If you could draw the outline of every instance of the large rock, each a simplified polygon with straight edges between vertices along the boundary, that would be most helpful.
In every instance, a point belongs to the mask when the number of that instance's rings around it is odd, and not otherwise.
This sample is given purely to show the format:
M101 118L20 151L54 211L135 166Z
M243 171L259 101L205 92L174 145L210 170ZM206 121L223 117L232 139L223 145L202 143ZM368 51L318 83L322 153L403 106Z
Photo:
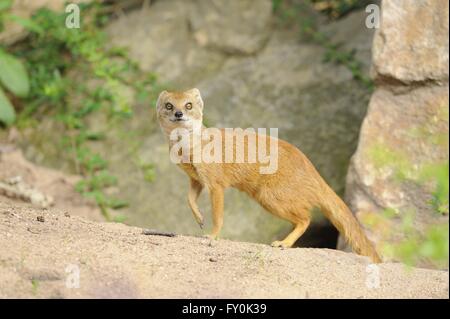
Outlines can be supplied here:
M426 0L420 1L401 0L397 1L382 1L382 26L374 40L373 51L373 62L375 77L386 77L405 82L433 80L448 80L449 58L449 2L445 0Z
M397 244L408 237L415 236L409 231L405 230L405 220L412 218L412 228L423 236L432 225L448 225L448 193L437 203L436 198L440 183L445 183L445 171L448 175L448 115L449 107L448 84L448 1L384 1L383 5L382 24L375 36L373 50L373 72L378 86L371 99L367 115L362 126L358 148L352 159L347 179L346 197L352 209L363 223L371 226L370 236L376 241L382 253L390 246ZM427 261L422 261L424 266L431 266Z

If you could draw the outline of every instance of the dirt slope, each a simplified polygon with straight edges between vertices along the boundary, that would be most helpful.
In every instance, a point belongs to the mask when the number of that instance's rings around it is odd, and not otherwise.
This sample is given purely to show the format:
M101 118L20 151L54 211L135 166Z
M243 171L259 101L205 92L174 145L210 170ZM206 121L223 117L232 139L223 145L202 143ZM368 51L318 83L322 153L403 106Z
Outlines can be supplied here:
M105 221L99 208L93 201L89 201L75 190L75 185L81 178L80 176L67 174L62 172L37 165L29 161L24 157L22 152L13 145L2 144L0 140L0 202L7 203L14 205L21 205L30 201L11 194L5 194L4 190L1 186L8 180L20 178L21 182L27 186L32 188L32 193L39 193L52 198L52 204L53 208L65 212L70 212L70 214L84 217L96 221ZM28 206L33 207L32 203L27 203Z
M161 298L170 297L193 298L254 298L258 297L273 298L448 298L448 272L420 269L406 269L402 264L382 264L379 268L380 288L367 289L367 259L352 254L332 250L299 248L285 250L275 249L265 245L221 240L213 242L203 238L181 236L167 237L143 235L141 229L120 224L94 222L56 210L38 209L23 205L0 203L0 298L24 297L55 298ZM79 288L69 288L77 286L77 276L79 280ZM76 267L80 270L78 277Z

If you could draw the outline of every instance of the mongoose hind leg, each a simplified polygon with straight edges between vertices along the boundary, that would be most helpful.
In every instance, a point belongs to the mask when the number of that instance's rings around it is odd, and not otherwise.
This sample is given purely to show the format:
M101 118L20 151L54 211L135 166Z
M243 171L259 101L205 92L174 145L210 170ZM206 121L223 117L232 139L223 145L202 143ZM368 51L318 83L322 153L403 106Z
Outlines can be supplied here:
M284 198L274 201L272 197L265 195L258 198L259 203L268 211L272 214L288 221L294 225L294 229L286 237L286 238L280 241L276 241L272 242L271 247L277 247L288 248L292 247L297 240L301 237L308 227L311 220L309 204L305 203L297 203L297 205L292 205L286 204L294 202L289 198ZM269 192L265 192L265 194L270 194Z
M272 242L271 246L274 247L288 248L292 247L297 240L301 237L308 227L310 223L310 219L309 216L306 218L304 218L300 220L295 223L295 226L291 233L289 233L287 237L281 241L276 241Z

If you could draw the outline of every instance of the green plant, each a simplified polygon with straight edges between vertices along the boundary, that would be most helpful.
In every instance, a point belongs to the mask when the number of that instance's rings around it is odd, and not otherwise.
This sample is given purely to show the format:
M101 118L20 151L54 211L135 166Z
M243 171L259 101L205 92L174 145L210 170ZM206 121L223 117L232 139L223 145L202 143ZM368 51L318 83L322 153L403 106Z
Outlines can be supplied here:
M282 14L284 17L291 16L289 12L295 12L292 8L296 6L300 6L304 3L308 4L310 8L321 13L325 15L331 19L337 19L357 9L361 9L372 2L369 0L272 0L272 8L275 13Z
M376 169L383 169L388 168L392 173L394 180L399 183L407 181L413 182L419 185L430 183L434 189L432 192L433 197L430 203L434 210L441 214L449 214L449 160L436 163L422 163L419 165L414 165L409 159L407 154L400 150L395 150L383 143L378 142L373 144L367 151L368 157L374 165Z
M117 223L123 223L127 220L127 216L123 215L117 215L113 217L113 221Z
M24 66L21 61L6 52L0 47L0 118L0 122L9 125L15 121L16 114L13 106L3 89L2 86L17 97L23 98L28 96L30 89L28 75Z
M440 214L449 214L449 161L445 161L447 162L435 164L430 164L424 165L420 171L419 180L425 182L431 182L435 184L435 189L432 193L433 197L430 203L436 212Z
M32 287L32 291L34 295L37 294L39 286L39 281L36 279L32 279L31 282Z
M316 10L321 12L334 19L339 18L349 13L354 10L359 9L372 2L371 1L357 0L308 0L311 4Z
M380 241L385 254L412 266L425 264L440 268L448 268L449 240L449 231L448 224L431 224L420 232L415 225L416 215L414 211L399 210L387 207L381 214L375 213L367 214L363 219L365 224L372 229L376 229L382 235ZM449 214L449 162L419 165L414 171L412 165L404 154L391 150L384 146L377 145L371 151L372 160L377 168L389 167L393 170L395 181L400 182L407 181L422 185L429 183L433 184L432 200L426 204L431 205L436 215L440 216Z
M129 205L124 201L107 195L105 190L117 184L117 178L109 174L108 161L95 151L94 142L107 138L107 128L110 124L126 120L133 115L132 95L138 101L155 99L156 91L156 78L154 74L145 74L140 71L136 63L130 59L124 49L108 46L107 37L101 28L108 19L103 11L105 4L93 3L80 5L82 19L82 27L78 29L65 28L65 14L54 12L45 8L38 10L24 26L30 33L27 40L15 46L12 51L25 62L30 76L30 88L28 96L23 100L18 115L17 126L22 127L30 124L30 118L38 120L43 117L50 117L64 125L64 133L61 137L62 156L73 164L75 172L85 177L77 185L77 190L84 195L95 200L106 218L110 220L109 208L117 209ZM106 127L97 129L90 119L100 115L106 115Z
M16 120L16 112L11 100L4 91L4 88L17 98L24 98L28 96L30 89L29 76L23 63L13 55L9 53L0 45L0 123L11 125ZM38 32L40 32L40 28L29 20L10 14L9 11L12 5L12 0L3 0L0 4L0 33L4 28L4 22L8 20L13 21Z
M142 171L144 175L144 179L148 182L153 182L155 178L155 168L153 164L151 163L149 163L141 162L140 165Z
M382 247L384 254L390 257L401 261L410 266L416 266L422 264L430 265L434 267L443 268L448 268L449 248L449 229L448 224L440 224L430 225L422 232L418 231L414 225L415 217L413 213L403 213L399 228L388 222L394 217L384 217L391 232L383 239L384 243ZM393 233L400 233L404 236L399 240L392 239Z

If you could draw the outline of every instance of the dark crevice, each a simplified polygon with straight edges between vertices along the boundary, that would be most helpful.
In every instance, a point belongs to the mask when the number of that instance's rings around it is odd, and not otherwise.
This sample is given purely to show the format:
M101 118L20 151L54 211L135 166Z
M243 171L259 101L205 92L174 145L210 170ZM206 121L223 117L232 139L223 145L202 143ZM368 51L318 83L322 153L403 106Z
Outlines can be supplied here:
M382 88L392 92L396 94L405 94L410 92L418 88L438 86L443 86L448 84L448 78L444 79L433 79L427 78L422 80L414 81L402 81L398 79L388 75L384 75L377 73L378 74L374 81L376 89Z
M321 248L336 249L338 240L339 233L337 229L330 223L312 223L306 231L294 245L294 247L311 248Z

